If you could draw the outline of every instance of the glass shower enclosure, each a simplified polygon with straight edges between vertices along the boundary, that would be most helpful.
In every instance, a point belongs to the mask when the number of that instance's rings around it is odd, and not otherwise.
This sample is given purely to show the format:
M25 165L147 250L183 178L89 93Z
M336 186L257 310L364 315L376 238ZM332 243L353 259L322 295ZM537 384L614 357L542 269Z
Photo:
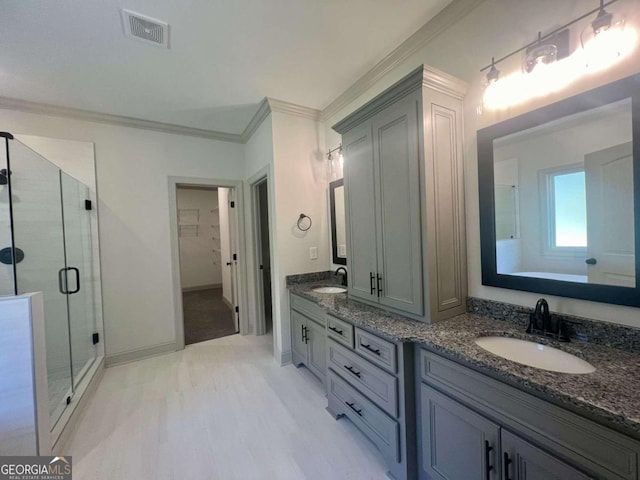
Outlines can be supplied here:
M95 187L91 188L8 133L0 133L4 140L4 148L0 160L0 295L18 295L30 292L42 292L44 298L47 371L50 426L53 430L73 398L80 384L100 354L99 344L102 321Z

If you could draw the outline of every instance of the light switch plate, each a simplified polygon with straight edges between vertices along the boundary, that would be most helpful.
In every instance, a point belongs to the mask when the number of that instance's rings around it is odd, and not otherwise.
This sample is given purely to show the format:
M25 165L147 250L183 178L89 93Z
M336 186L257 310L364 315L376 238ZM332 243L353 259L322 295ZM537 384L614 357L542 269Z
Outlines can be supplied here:
M318 258L318 254L317 247L310 247L309 250L309 258L313 260L319 259Z

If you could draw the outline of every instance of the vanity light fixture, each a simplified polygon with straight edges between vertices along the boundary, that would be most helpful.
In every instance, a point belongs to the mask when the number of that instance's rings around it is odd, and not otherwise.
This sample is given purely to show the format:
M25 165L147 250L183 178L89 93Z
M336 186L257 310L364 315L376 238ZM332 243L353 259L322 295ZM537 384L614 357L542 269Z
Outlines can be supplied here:
M495 66L495 59L496 58L492 57L491 67L488 73L487 74L487 84L491 84L496 82L498 81L500 76L500 72Z
M552 38L547 37L547 40L543 41L541 31L538 34L538 40L536 44L526 50L526 54L524 59L523 68L524 72L530 73L539 65L543 64L547 65L558 60L558 46Z
M338 160L340 164L341 168L342 168L344 164L344 160L342 144L340 143L341 144L337 147L328 151L327 156L328 161L332 164L333 160L333 153L337 151L338 153Z
M636 43L635 32L631 29L625 29L625 19L622 15L609 13L605 9L606 4L600 0L600 7L595 19L584 29L580 37L582 49L585 56L585 67L593 71L601 70L607 67L631 51Z
M633 29L625 28L624 16L609 13L606 8L619 0L599 1L599 7L588 12L545 35L539 34L536 40L498 59L493 58L490 64L482 68L481 72L487 71L487 85L483 97L484 107L491 109L499 109L508 107L535 97L543 96L563 88L581 76L607 67L625 56L635 48L637 36ZM569 27L595 14L596 16L582 33L580 37L582 48L570 54L569 49ZM496 65L513 56L525 52L522 71L502 76Z

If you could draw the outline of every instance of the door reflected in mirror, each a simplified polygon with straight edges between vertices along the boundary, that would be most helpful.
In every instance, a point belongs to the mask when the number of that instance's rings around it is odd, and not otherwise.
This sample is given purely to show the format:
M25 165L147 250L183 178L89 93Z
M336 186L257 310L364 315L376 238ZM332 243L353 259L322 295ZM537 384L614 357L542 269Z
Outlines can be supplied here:
M631 98L564 117L493 140L496 264L497 274L636 288L633 155L632 148L632 103Z
M345 200L343 178L330 183L329 187L330 201L331 226L332 242L332 248L333 264L347 265L346 240Z

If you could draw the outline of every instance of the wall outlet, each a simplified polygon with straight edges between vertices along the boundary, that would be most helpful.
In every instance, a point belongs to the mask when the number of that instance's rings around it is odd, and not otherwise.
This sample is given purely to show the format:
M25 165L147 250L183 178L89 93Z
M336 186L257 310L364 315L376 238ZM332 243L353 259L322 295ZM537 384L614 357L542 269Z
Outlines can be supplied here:
M338 256L341 257L346 257L347 253L346 252L346 245L344 244L339 244L338 247Z
M318 259L318 252L317 247L310 247L309 250L309 257L311 260L315 260Z

